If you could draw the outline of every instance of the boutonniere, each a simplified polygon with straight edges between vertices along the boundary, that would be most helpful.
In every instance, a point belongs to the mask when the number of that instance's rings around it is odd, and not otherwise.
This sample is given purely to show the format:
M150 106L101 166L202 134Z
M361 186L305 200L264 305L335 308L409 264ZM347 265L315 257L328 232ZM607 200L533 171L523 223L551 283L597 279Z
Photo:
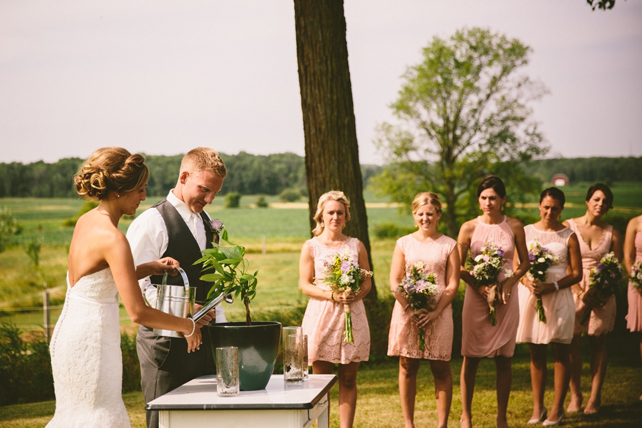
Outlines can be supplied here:
M227 235L223 222L217 219L211 219L213 220L205 221L204 223L211 233L215 234L224 239L226 239L226 235Z

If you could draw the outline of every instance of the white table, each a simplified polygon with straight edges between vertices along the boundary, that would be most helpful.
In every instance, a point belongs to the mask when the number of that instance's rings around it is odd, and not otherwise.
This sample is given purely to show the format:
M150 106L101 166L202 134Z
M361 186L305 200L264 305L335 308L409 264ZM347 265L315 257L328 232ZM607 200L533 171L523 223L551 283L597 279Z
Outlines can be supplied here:
M216 391L216 375L210 375L197 378L147 404L146 409L159 411L159 428L244 427L270 427L281 428L286 427L307 428L318 418L320 428L329 428L329 391L338 379L335 375L310 375L307 381L300 383L285 383L282 375L272 375L266 389L257 391L241 391L238 396L228 397L219 397Z

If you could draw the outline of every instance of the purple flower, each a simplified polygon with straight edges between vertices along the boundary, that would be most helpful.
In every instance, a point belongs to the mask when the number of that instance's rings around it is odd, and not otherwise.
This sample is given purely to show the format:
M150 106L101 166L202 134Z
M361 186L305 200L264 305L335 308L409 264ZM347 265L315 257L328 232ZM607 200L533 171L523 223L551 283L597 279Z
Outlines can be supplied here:
M537 256L536 258L536 255L531 251L528 252L529 258L529 259L531 262L536 260Z
M223 223L219 220L217 219L213 219L215 220L210 220L210 224L212 229L217 232L219 232L221 231L223 227Z
M503 249L502 251L501 248L498 248L497 250L497 254L499 257L503 257L504 255Z
M341 271L344 275L345 274L350 270L351 264L349 261L343 261L341 267Z
M601 272L604 267L604 264L603 263L599 263L597 266L597 271L600 272Z

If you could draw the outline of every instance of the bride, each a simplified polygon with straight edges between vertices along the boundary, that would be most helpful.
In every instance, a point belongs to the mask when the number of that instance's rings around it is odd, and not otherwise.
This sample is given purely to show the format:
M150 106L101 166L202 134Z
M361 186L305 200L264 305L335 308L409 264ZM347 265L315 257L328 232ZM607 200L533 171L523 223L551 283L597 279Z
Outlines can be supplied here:
M175 317L149 307L144 302L137 280L153 274L175 273L179 262L168 257L135 267L127 238L118 228L118 222L123 215L134 215L139 205L146 197L146 187L149 171L142 156L117 147L97 149L83 165L74 179L78 194L82 197L99 201L98 207L80 217L76 225L69 250L67 282L68 286L64 307L55 328L50 346L56 399L56 412L47 427L130 427L130 421L122 399L122 358L121 354L118 293L133 323L181 332L188 342L188 352L198 349L201 343L201 333L193 320Z

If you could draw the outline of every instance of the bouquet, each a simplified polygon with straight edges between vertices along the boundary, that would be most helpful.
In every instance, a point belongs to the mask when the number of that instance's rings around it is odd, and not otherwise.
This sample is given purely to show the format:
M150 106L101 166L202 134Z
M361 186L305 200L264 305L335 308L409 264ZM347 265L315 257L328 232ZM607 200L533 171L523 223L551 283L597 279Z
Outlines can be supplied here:
M367 277L371 277L373 273L359 268L359 265L353 262L350 250L347 250L342 253L335 254L324 264L326 276L323 282L328 283L333 292L342 293L346 296L353 294L359 294L361 281ZM344 304L345 318L344 338L347 343L354 343L350 304Z
M622 267L612 251L601 259L599 264L590 270L588 289L586 293L593 295L601 299L604 299L613 295L623 278ZM585 324L588 320L593 307L588 305L580 319L580 324Z
M536 238L529 246L528 254L531 265L529 271L530 276L536 281L545 282L548 268L553 265L559 262L559 257L552 255L547 248L542 246ZM541 296L538 296L536 305L539 321L546 323L546 319Z
M630 274L630 280L633 286L638 292L642 293L642 261L636 261L633 265Z
M421 260L415 263L407 266L405 276L396 290L401 292L409 302L414 311L414 316L427 313L436 309L437 305L437 297L440 293L440 289L435 283L435 275L425 273L426 266ZM425 329L419 328L419 348L421 351L425 350Z
M475 288L483 285L490 286L487 301L489 308L489 315L492 326L497 326L495 306L495 301L498 295L497 284L500 273L505 272L506 277L512 276L513 272L509 269L503 269L503 259L504 253L502 249L494 244L493 240L489 239L481 249L481 253L471 260L472 268L470 272L475 280Z

